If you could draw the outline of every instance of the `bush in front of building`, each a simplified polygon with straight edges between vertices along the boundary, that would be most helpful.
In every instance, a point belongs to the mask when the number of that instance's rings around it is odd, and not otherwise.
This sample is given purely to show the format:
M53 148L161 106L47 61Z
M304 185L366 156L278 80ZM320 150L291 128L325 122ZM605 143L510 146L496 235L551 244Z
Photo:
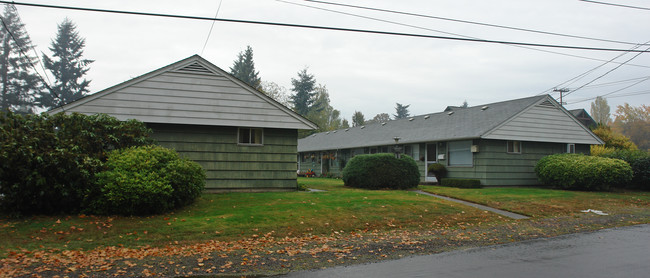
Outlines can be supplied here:
M97 182L101 190L101 194L89 209L91 213L104 214L137 215L147 215L161 213L192 203L201 193L205 185L205 172L200 165L187 159L183 159L173 150L158 146L150 145L149 146L135 147L111 152L105 164L107 169L97 174Z
M105 115L86 116L81 114L31 115L21 115L7 111L0 113L0 176L0 208L11 215L54 214L61 213L77 213L92 198L97 190L94 178L96 173L103 169L106 153L113 149L150 143L148 137L150 131L143 123L135 121L122 122L112 117Z
M608 190L612 187L623 187L629 184L632 179L633 174L632 169L628 163L623 160L583 155L581 154L557 154L544 157L536 164L535 171L539 179L543 184L563 189L571 189L597 191L601 191Z
M351 187L371 189L406 189L416 187L420 180L420 174L416 163L410 156L403 155L398 159L392 154L383 153L381 154L375 154L359 155L350 159L343 171L342 176L345 185Z
M440 185L461 188L481 188L483 187L479 179L471 179L451 178L442 178L440 184Z
M446 168L443 164L439 163L432 163L427 167L428 172L433 174L440 185L442 178L444 178L445 177L447 173L447 169Z
M637 188L646 190L650 189L650 154L648 151L638 150L615 149L608 152L604 152L597 155L603 157L619 159L626 161L632 167L633 177L629 187Z
M634 187L645 190L650 190L650 156L646 156L648 157L643 157L635 159L630 164L632 168L634 174L633 178L632 183Z

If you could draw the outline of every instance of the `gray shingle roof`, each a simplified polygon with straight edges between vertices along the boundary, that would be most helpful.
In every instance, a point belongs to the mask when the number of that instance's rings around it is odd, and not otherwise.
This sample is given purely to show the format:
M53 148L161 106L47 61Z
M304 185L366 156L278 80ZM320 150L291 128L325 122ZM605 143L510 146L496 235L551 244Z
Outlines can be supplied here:
M372 124L362 127L354 127L334 131L318 133L298 140L298 152L304 152L309 151L343 149L394 144L394 137L401 137L399 143L405 144L434 141L457 140L479 138L484 134L531 106L548 97L548 95L537 96L464 108L455 108L451 111L421 115L405 119L388 121L384 124L380 123Z

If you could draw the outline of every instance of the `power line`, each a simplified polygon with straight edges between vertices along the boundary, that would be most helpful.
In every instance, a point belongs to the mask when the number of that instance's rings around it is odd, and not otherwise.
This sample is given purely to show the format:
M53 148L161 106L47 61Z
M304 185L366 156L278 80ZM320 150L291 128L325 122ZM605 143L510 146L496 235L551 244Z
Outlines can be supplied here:
M644 91L640 91L625 93L621 94L613 95L608 96L608 98L615 98L624 97L641 95L650 94L650 90L642 90ZM597 97L601 97L605 95L601 95L601 96L594 97L577 100L570 102L567 103L570 104L574 104L592 100L596 99Z
M213 20L209 31L205 42L201 51L201 55L203 55L203 53L207 45L211 34L215 23L216 23L216 20L214 22ZM219 2L219 4L214 18L216 19L218 17L218 15L222 2L221 0Z
M597 4L607 5L612 6L629 8L636 9L646 10L650 10L650 8L635 6L619 4L603 2L587 0L578 0L580 1Z
M373 17L365 16L334 10L297 3L281 0L276 0L276 1L289 4L305 7L336 13L378 21L388 23L409 27L430 31L435 32L454 35L467 38L476 39L480 39L480 38L442 31L414 25L406 24L398 22L381 19ZM587 59L592 60L609 63L615 63L620 64L620 62L614 62L613 59L609 60L605 60L583 56L564 53L542 49L535 48L518 45L512 45L512 46L536 51L560 55L571 57ZM650 66L639 65L635 64L626 64L629 66L633 66L646 68L650 68ZM325 3L327 2L315 1L310 1L313 2ZM636 44L638 48L638 44Z
M0 20L5 29L10 36L16 44L18 47L18 49L22 56L28 61L30 66L34 69L35 72L43 82L46 87L50 92L54 94L56 98L60 98L56 92L54 92L50 86L40 74L36 69L36 68L28 55L24 52L20 43L15 37L14 35L9 28L2 17L0 15Z
M0 3L7 3L17 5L46 8L50 8L72 10L109 13L149 16L186 19L220 21L225 22L251 24L311 29L337 31L363 33L383 35L387 35L422 38L462 41L498 44L511 45L518 45L535 47L556 48L595 51L624 52L631 52L646 53L650 51L646 50L631 50L622 49L563 45L542 44L505 41L476 39L452 37L438 36L419 34L393 32L383 31L345 28L311 25L294 24L273 22L230 19L216 18L212 18L193 16L177 15L128 11L112 10L89 8L66 6L47 5L43 4L27 3L4 1L0 1Z
M51 80L50 80L46 70L42 61L36 50L34 45L32 44L30 44L32 50L35 54L36 59L37 57L38 62L43 70L45 78L47 79L47 83L51 83ZM31 42L31 38L29 36L29 31L28 33L25 27L25 34L29 39ZM18 11L15 5L11 5L11 6L16 13L18 14ZM20 17L18 17L19 22L20 21ZM24 23L23 26L24 28Z
M638 43L619 41L616 40L602 39L582 36L565 34L530 29L493 24L464 20L443 17L428 15L406 12L384 9L362 6L353 5L331 2L311 0L304 0L304 1L329 5L333 5L375 11L405 15L426 18L442 20L455 22L469 24L505 29L528 32L549 35L566 37L597 41L633 45L637 45Z
M561 83L551 88L539 93L538 95L544 94L549 92L553 90L558 87L562 87L567 86L574 83L578 80L582 78L592 72L610 63L626 54L627 53L621 53L615 57L579 75ZM616 62L619 66L615 68L615 69L625 64L635 58L636 58L636 56L624 62ZM637 45L630 50L638 49L641 45ZM594 81L593 79L591 82L577 89L584 87ZM649 40L646 44L650 42Z
M617 66L601 75L588 82L574 90L573 90L565 95L566 96L567 96L573 93L578 90L579 90L588 85L601 78L619 68L624 64L622 64L617 65ZM626 61L624 63L628 62L638 57L641 53L638 53ZM650 50L650 47L645 50Z

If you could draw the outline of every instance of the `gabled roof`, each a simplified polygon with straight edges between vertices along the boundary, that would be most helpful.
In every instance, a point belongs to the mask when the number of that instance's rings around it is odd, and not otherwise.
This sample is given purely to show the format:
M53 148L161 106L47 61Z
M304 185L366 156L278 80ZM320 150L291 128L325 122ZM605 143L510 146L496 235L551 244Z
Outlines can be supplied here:
M316 125L262 93L256 90L198 55L195 55L132 79L50 111L47 113L72 112L87 114L105 113L121 120L136 119L146 123L164 123L202 125L299 129L317 129Z
M486 138L492 139L593 144L603 144L601 140L578 122L570 113L563 108L551 97L547 95L543 95L459 109L450 109L445 112L421 115L405 119L395 120L358 127L314 134L298 140L298 152L343 149L394 144L394 137L400 137L399 144ZM566 130L555 130L559 126ZM538 116L539 112L546 116ZM557 121L562 120L561 126Z
M593 119L587 111L583 109L574 109L568 111L577 118L584 126L589 127L596 126L597 122Z

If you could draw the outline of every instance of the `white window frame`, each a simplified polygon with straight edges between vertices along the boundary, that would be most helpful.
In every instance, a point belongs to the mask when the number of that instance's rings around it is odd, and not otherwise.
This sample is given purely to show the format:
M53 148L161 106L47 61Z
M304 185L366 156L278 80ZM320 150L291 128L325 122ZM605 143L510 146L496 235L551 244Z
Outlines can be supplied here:
M568 143L567 146L567 153L576 153L576 151L575 144L573 143Z
M509 154L521 154L522 152L522 141L510 140L508 140L506 146L506 152ZM515 150L515 146L518 146L517 150L516 148ZM512 152L511 149L511 144L512 146ZM518 144L515 144L516 143Z
M247 146L263 146L264 140L264 132L263 128L248 128L240 127L239 129L238 127L237 139L238 145ZM248 143L244 142L242 142L242 130L249 130L248 134L249 138L248 139ZM253 132L250 132L254 130L260 132L260 142L253 142L254 140Z

